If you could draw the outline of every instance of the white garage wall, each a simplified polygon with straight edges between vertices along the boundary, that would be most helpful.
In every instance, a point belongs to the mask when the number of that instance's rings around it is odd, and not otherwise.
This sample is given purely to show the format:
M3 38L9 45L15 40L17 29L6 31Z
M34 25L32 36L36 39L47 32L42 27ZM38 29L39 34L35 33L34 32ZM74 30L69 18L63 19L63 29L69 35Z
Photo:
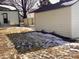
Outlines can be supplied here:
M71 7L65 7L67 8L62 8L54 10L44 12L36 13L35 16L35 26L36 30L42 30L49 31L51 31L49 32L54 31L59 34L69 37L71 37Z
M19 24L18 13L17 11L0 11L0 20L1 24L4 24L3 20L3 16L2 13L7 13L8 15L8 19L10 23L10 25L12 25Z
M72 6L72 37L77 38L79 38L79 2L78 2Z

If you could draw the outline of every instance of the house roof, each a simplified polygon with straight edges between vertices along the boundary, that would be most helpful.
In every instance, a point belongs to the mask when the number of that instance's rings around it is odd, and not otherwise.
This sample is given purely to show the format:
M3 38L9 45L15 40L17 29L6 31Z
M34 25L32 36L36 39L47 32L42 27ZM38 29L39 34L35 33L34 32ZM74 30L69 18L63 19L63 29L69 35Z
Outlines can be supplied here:
M10 9L2 7L0 7L0 11L10 11Z
M15 11L17 10L12 8L14 7L8 6L6 8L6 5L0 5L0 11Z
M51 10L57 9L65 7L71 6L77 2L79 1L77 0L63 0L65 1L62 0L62 1L55 4L53 4L49 3L48 5L44 5L42 6L38 9L33 12L41 12ZM68 1L68 5L67 3Z

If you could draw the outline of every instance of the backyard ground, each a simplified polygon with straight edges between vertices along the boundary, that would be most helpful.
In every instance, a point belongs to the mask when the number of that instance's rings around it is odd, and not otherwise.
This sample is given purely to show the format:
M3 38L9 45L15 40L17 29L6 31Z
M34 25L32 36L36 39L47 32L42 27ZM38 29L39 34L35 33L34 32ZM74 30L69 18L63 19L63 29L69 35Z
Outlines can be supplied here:
M43 35L39 33L38 35L36 32L32 33L31 34L27 32L30 32L33 31L32 29L29 28L26 28L26 27L3 27L3 28L0 28L0 59L79 59L79 43L75 43L75 42L71 43L70 42L65 42L65 44L62 44L62 45L57 45L53 47L48 47L48 48L31 48L31 49L26 49L26 48L31 47L27 45L25 46L24 44L21 45L21 46L24 45L23 47L20 48L20 46L19 45L20 45L20 43L17 44L17 42L23 41L23 43L25 42L26 43L25 41L26 41L26 39L29 40L29 35L32 35L33 34L33 35L36 35L37 34L38 36L35 36L34 37L33 36L30 38L31 39L31 38L35 38L36 37L37 39L40 39L38 38L39 37L39 35ZM25 53L24 52L23 53L18 53L21 52L26 49L27 51L25 51ZM51 35L46 38L51 37ZM25 34L28 33L28 35ZM43 39L46 39L43 37ZM39 41L37 41L34 44ZM47 47L44 45L44 47ZM27 44L29 44L28 42ZM26 46L28 46L28 47L26 47ZM19 49L21 49L20 51ZM58 39L58 38L55 38ZM46 35L45 36L46 37ZM34 41L34 39L33 40ZM58 43L56 42L58 44ZM39 45L37 44L39 46ZM43 34L44 35L44 34ZM41 36L42 37L42 36ZM27 38L28 38L28 39ZM18 41L19 40L19 41ZM25 40L25 41L24 40ZM16 42L16 43L15 42ZM55 44L55 43L54 43ZM19 45L18 45L19 44ZM16 45L17 45L17 46ZM17 48L18 47L18 48ZM22 50L22 51L21 51Z

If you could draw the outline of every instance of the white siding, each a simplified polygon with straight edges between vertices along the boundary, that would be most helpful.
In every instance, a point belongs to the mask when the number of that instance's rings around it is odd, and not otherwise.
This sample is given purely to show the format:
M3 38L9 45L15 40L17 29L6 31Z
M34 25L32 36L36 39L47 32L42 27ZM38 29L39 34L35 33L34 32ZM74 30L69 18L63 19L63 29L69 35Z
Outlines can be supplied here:
M35 26L36 30L41 30L50 31L54 31L58 33L59 34L69 37L71 37L71 7L65 7L67 8L62 8L54 10L44 12L38 13L36 13L35 18Z
M77 38L78 37L79 39L79 2L78 2L72 6L72 37Z
M2 13L7 13L8 15L8 19L10 23L10 25L20 24L19 23L18 16L18 12L16 11L0 11L0 20L1 24L4 24L3 19L3 17Z
M0 12L0 24L3 24L3 19L2 12Z

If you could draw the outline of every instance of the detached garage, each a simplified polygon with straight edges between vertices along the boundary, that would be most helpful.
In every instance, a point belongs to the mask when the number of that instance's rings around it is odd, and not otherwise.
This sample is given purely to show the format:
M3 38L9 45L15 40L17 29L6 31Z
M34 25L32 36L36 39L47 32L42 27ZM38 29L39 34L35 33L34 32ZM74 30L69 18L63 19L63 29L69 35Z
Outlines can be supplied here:
M74 3L69 5L63 5L58 3L53 5L52 4L46 5L48 6L43 6L37 10L34 12L36 12L35 15L35 26L36 30L44 30L49 32L53 32L53 31L61 35L68 37L75 38L79 38L79 1L78 1Z

